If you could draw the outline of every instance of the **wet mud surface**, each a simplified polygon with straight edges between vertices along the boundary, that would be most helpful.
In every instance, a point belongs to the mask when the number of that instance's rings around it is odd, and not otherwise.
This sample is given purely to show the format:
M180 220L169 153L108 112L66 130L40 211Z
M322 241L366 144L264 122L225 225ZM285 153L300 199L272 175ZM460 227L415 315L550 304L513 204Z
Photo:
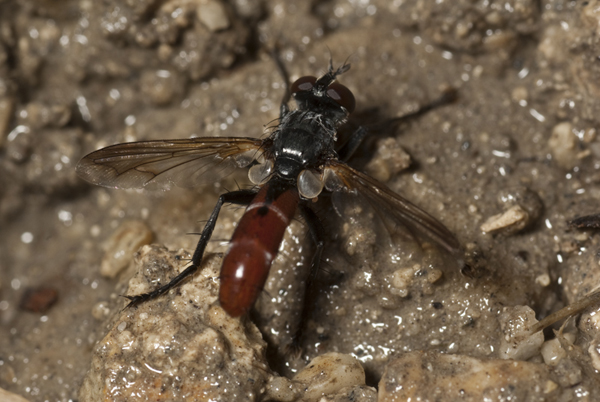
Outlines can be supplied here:
M600 106L600 2L518 1L505 2L351 1L306 2L262 1L109 1L19 2L0 0L0 388L31 401L134 400L157 397L149 387L166 384L181 393L162 394L164 399L190 397L230 400L214 387L254 400L313 400L320 392L365 401L436 397L434 384L453 400L597 400L600 390L600 323L594 308L573 320L556 336L550 329L523 349L512 344L510 334L520 323L538 320L593 291L599 284L598 233L569 228L567 220L599 212L600 142L597 135ZM290 225L265 290L250 318L240 321L221 316L215 300L217 263L243 210L224 207L207 253L208 269L178 290L137 309L121 311L126 302L120 295L141 291L167 280L184 267L200 230L222 192L249 185L242 170L220 182L166 191L116 190L91 186L75 176L75 163L88 152L118 142L198 136L264 136L264 127L278 117L284 84L269 54L276 40L291 77L323 74L331 57L336 66L348 59L353 67L339 80L353 91L358 105L349 125L353 127L405 114L437 98L448 86L458 89L458 101L368 139L350 164L366 171L444 223L464 247L468 266L431 244L418 244L404 235L387 235L367 209L364 216L338 216L325 196L315 206L328 232L322 280L317 281L317 307L306 324L299 358L284 351L297 324L303 285L313 247L302 221ZM335 367L350 367L342 388L328 388L336 370L322 384L311 379L307 363L323 355ZM493 374L484 380L470 374L483 369ZM147 387L138 396L128 384Z

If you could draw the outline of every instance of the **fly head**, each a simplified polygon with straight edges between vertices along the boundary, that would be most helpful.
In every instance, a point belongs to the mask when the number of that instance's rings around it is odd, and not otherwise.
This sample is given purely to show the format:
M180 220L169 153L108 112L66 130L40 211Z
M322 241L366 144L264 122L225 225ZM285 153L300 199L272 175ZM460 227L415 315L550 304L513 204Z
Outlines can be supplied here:
M342 74L350 69L350 64L344 64L336 70L330 65L329 70L326 74L319 78L312 76L305 76L300 78L293 83L291 87L291 93L297 104L299 110L313 112L322 115L324 119L328 120L332 126L336 127L343 123L349 114L353 112L355 108L355 99L351 91L343 85L335 81L337 76Z

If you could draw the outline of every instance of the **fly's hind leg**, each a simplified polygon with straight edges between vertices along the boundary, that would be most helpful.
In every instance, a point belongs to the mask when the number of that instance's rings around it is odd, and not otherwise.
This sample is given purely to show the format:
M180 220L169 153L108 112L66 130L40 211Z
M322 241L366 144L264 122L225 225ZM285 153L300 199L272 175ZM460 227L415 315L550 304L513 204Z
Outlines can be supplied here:
M197 245L191 260L191 264L182 272L175 277L166 284L150 292L132 296L123 296L131 301L125 308L132 307L144 302L155 298L163 294L176 287L186 279L191 276L199 269L206 246L211 237L215 227L220 210L223 204L228 203L243 205L248 205L255 196L255 192L251 190L241 190L227 193L221 195L201 234Z
M298 357L301 351L300 343L304 330L304 328L314 308L319 291L318 287L313 286L315 280L319 271L325 240L325 230L319 218L311 208L304 203L300 203L300 211L308 227L311 236L315 244L315 251L312 258L310 270L305 283L305 295L299 323L297 328L292 337L292 341L287 348L287 352Z
M340 159L346 161L353 155L369 132L378 131L384 128L402 123L418 117L438 107L452 103L456 100L458 95L456 89L450 88L444 91L440 97L429 103L420 107L416 111L394 118L385 120L385 121L365 126L358 127L351 135L349 139L341 148L337 150Z
M282 78L284 82L285 90L284 96L282 98L280 106L280 118L282 118L289 113L289 106L288 104L291 98L291 92L290 88L291 86L288 72L284 64L279 55L279 50L276 48L271 51L271 55L276 65L278 71Z

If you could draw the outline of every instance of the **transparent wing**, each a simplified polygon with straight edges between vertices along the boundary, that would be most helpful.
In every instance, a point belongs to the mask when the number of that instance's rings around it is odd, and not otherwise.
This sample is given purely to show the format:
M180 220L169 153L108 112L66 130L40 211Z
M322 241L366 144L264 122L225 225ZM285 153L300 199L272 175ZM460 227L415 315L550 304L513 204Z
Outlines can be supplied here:
M434 241L454 255L460 251L460 244L454 236L445 226L430 215L391 190L387 186L339 161L330 161L327 167L335 176L328 179L330 183L334 183L334 188L330 188L334 193L334 203L336 196L340 198L345 193L353 193L365 199L383 220L389 220L404 227L412 234L418 234Z
M120 188L168 188L172 184L183 187L192 187L197 185L216 181L230 173L237 168L246 166L260 155L263 141L258 139L237 137L205 137L188 139L145 141L117 144L90 153L79 162L76 169L78 175L91 183L107 187Z

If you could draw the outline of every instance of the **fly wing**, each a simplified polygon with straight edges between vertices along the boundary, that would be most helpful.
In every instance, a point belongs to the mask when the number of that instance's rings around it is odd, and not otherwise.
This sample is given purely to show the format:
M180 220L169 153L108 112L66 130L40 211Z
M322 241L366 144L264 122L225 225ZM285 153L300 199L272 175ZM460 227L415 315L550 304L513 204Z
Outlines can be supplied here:
M89 182L101 186L117 188L167 188L172 184L184 187L192 187L199 184L213 182L227 175L237 168L249 165L261 152L262 140L252 138L234 137L205 137L185 139L146 141L117 144L90 153L79 162L76 169L78 175Z
M388 188L383 184L367 175L356 170L341 161L331 161L326 167L334 176L326 177L326 187L334 192L334 198L339 192L352 193L365 199L383 220L389 220L404 227L411 233L416 233L434 241L454 255L460 251L460 244L451 232L441 223L424 211Z

